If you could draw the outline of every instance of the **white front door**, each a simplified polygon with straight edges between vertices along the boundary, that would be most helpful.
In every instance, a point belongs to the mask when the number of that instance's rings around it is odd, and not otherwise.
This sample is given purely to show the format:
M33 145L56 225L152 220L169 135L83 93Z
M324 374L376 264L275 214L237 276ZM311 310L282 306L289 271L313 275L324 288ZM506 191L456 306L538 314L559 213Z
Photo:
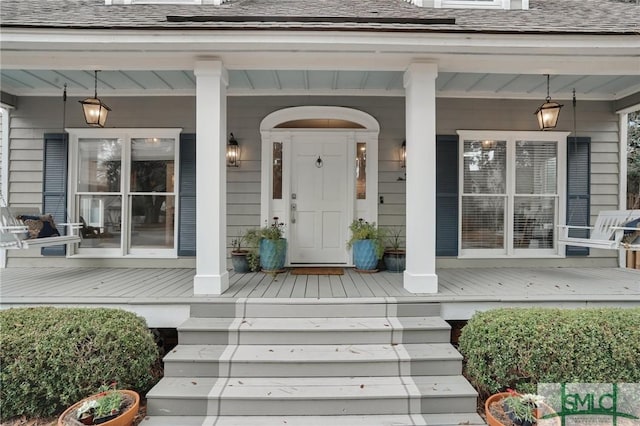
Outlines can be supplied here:
M347 136L340 132L323 132L312 134L306 132L302 134L294 134L291 145L291 177L290 212L291 216L289 258L290 264L347 264L346 242L348 238L348 219L349 205L353 203L353 190L349 186L347 176L348 171L349 145Z

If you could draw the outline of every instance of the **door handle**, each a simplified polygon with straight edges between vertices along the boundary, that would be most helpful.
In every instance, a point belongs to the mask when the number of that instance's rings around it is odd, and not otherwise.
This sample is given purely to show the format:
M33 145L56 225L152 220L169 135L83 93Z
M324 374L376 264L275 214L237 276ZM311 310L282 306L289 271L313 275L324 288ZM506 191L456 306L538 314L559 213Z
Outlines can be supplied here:
M295 213L296 211L297 206L295 203L291 203L291 223L296 223Z

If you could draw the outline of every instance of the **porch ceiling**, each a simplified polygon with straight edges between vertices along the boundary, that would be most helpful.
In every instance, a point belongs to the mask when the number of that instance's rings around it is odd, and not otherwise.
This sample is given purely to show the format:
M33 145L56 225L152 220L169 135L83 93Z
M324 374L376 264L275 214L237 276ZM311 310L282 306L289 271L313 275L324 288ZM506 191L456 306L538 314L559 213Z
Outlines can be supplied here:
M403 73L399 71L304 70L229 70L229 96L252 95L291 95L295 94L404 96ZM440 72L437 79L437 96L443 97L544 99L546 95L546 85L544 77L538 74L478 73ZM98 73L98 92L101 97L125 96L195 95L195 77L192 70L111 70ZM49 70L3 69L0 73L0 83L3 91L18 96L59 96L66 82L70 96L88 96L93 94L93 72L86 70ZM569 99L574 87L580 100L616 100L640 91L640 75L576 75L551 75L550 86L551 96L555 99Z

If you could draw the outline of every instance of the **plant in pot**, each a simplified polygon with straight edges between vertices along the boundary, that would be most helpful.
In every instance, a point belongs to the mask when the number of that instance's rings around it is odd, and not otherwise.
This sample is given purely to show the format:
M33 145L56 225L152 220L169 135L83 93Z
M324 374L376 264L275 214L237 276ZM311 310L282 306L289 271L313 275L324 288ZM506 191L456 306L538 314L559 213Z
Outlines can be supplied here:
M250 251L242 246L245 236L238 236L232 240L232 249L231 254L233 267L235 272L240 273L247 273L251 270L248 258Z
M351 233L351 237L346 246L353 249L353 257L355 268L360 271L364 271L373 272L377 271L378 260L382 258L384 252L384 248L382 242L382 234L374 222L370 223L360 218L353 221L349 227Z
M400 228L394 228L389 231L386 236L386 246L384 252L384 261L386 269L390 272L395 272L397 273L405 271L406 255L406 251L403 246L403 241Z
M79 424L92 425L115 426L131 426L135 417L138 413L140 400L139 396L136 392L128 390L117 390L114 382L109 386L101 386L100 392L82 400L73 405L63 412L58 419L58 426L70 426Z
M251 245L258 247L259 265L265 273L275 273L284 271L284 265L286 257L287 241L284 237L284 223L278 221L279 217L274 217L272 223L268 224L261 228L248 230L245 236L246 241ZM251 253L249 259L251 266Z
M520 394L510 388L508 391L495 394L488 398L485 404L485 411L489 426L511 426L556 425L558 418L551 415L553 411L550 407L545 404L542 396L534 394ZM543 415L549 419L544 422L540 420Z

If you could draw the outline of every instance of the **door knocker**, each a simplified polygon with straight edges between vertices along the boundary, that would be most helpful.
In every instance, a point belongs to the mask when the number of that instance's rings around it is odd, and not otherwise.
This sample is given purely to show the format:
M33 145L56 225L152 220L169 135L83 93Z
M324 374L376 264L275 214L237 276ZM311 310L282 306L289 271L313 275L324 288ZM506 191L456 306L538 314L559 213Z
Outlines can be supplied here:
M323 166L323 161L320 156L316 159L315 165L317 168L322 168Z

